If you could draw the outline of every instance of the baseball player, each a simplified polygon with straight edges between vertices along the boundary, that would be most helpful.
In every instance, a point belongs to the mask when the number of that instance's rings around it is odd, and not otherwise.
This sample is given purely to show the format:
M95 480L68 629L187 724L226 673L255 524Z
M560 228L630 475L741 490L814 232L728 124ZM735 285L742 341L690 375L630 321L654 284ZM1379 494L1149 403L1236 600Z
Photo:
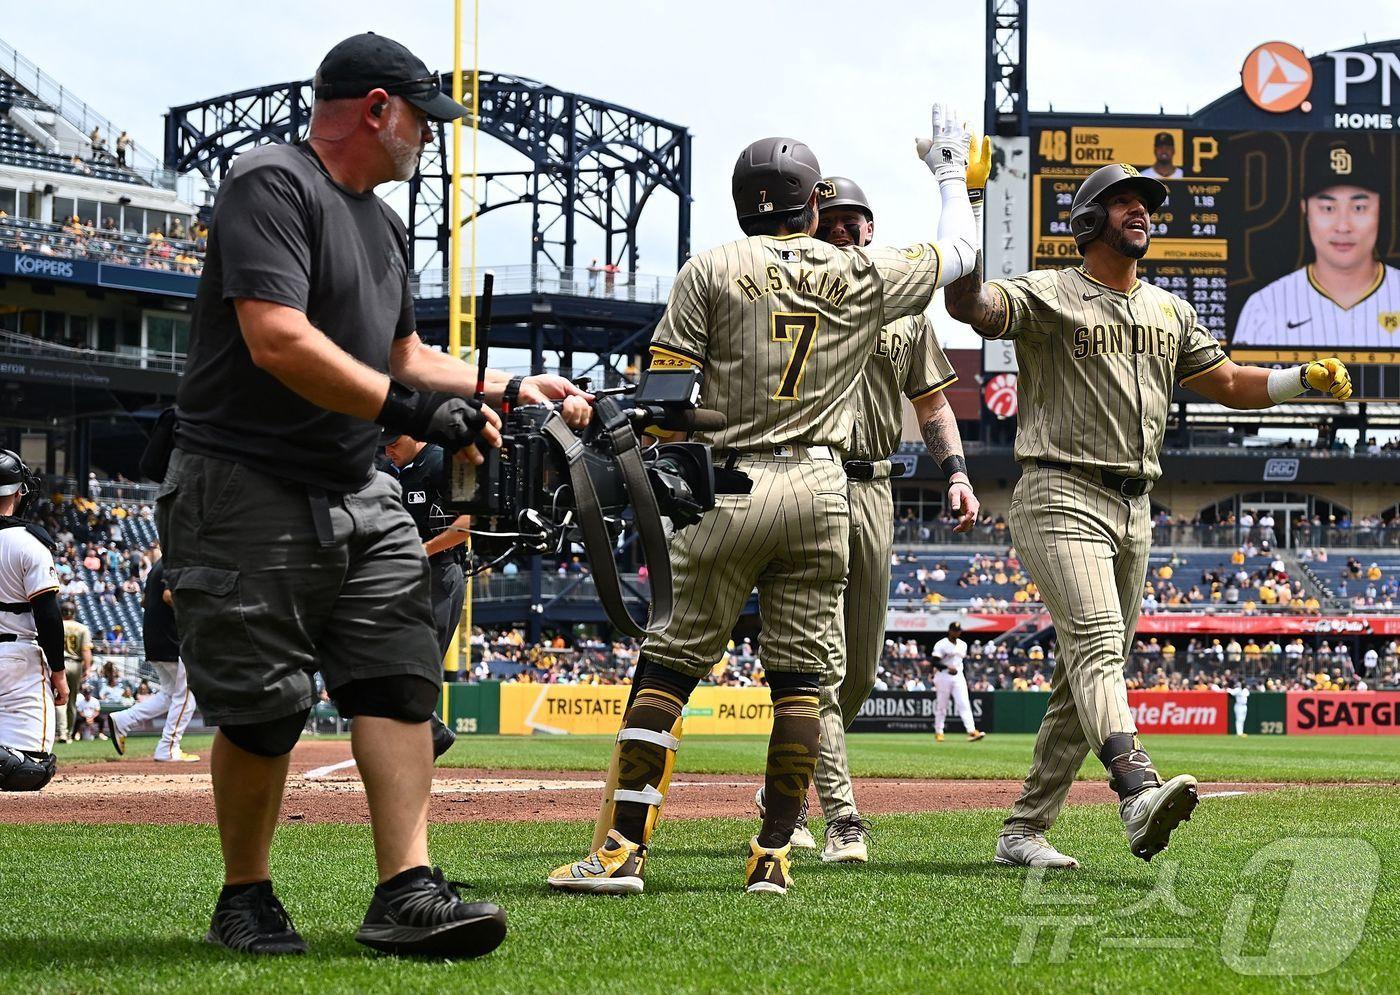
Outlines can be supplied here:
M67 704L68 687L63 654L63 628L58 596L59 585L52 555L52 541L45 530L21 517L38 492L39 480L13 451L0 450L0 791L30 791L42 789L55 774L53 709Z
M1324 345L1330 348L1393 349L1400 345L1400 270L1382 263L1377 249L1383 214L1383 193L1390 179L1371 155L1356 147L1351 139L1340 137L1314 142L1304 161L1304 195L1300 205L1314 261L1262 287L1245 301L1231 344L1290 348Z
M841 610L836 613L829 651L830 663L820 691L821 735L815 782L826 823L824 862L867 862L869 825L858 816L846 747L846 730L873 689L883 644L890 577L890 554L893 541L892 454L901 442L901 394L912 402L929 452L949 480L949 506L961 516L956 530L965 531L974 524L979 506L970 484L955 416L942 390L957 378L925 314L900 319L882 329L874 354L865 367L857 393L854 440L845 464L851 517L849 570ZM862 189L849 178L829 177L817 185L819 213L818 238L844 250L871 244L875 228L873 212ZM804 806L792 838L793 846L815 848Z
M955 621L949 625L946 635L935 644L931 654L938 662L934 673L935 699L935 738L937 742L943 742L946 717L950 702L954 704L967 732L969 742L976 742L986 737L986 733L976 729L964 669L964 661L968 652L967 644L961 637L962 632L960 623Z
M924 311L935 289L971 269L973 227L965 177L969 139L965 126L934 107L935 137L925 159L939 180L943 202L938 241L894 249L841 249L815 239L820 168L811 148L791 138L760 139L740 153L731 187L743 239L700 253L682 267L650 349L652 369L700 367L705 375L701 403L726 415L726 428L702 435L720 462L716 508L673 540L676 612L666 629L645 639L608 780L600 826L608 830L588 858L554 870L548 883L561 890L613 893L641 892L648 840L669 784L682 711L698 681L718 662L749 593L757 586L764 625L761 653L773 704L762 829L751 841L745 880L746 891L785 893L789 885L789 842L812 778L819 741L818 690L827 665L827 638L847 572L850 514L841 453L851 445L856 383L886 324Z
M197 762L201 757L180 750L180 740L194 713L195 701L188 688L185 668L179 657L179 641L171 594L165 581L165 566L163 558L155 564L148 575L143 600L143 640L147 661L159 676L160 684L157 691L129 708L105 714L101 720L118 755L124 755L127 735L134 725L164 715L162 732L152 759L163 762Z
M1124 680L1125 649L1132 641L1145 579L1151 529L1148 493L1161 473L1159 455L1174 387L1179 382L1215 402L1237 409L1261 409L1316 388L1341 401L1351 395L1350 377L1341 361L1331 358L1273 371L1233 364L1185 300L1137 280L1136 265L1148 250L1151 214L1166 197L1166 186L1124 163L1103 166L1085 179L1072 199L1070 224L1084 265L984 283L977 272L947 287L944 297L949 312L989 339L1014 339L1020 371L1020 408L1015 454L1023 469L1010 506L1010 525L1018 551L1049 610L1060 644L1053 689L1022 794L1005 822L995 856L999 863L1073 868L1077 861L1056 851L1043 837L1058 815L1075 774L1091 749L1107 769L1133 854L1148 860L1166 846L1172 831L1190 815L1197 801L1196 779L1184 774L1163 782L1137 737Z
M1233 699L1233 712L1235 724L1236 736L1246 736L1245 728L1250 692L1241 680L1230 692Z
M65 670L69 692L66 706L55 708L56 741L65 743L73 739L76 726L76 704L81 683L92 669L92 638L88 626L77 619L77 607L72 601L65 601L60 605L63 624Z

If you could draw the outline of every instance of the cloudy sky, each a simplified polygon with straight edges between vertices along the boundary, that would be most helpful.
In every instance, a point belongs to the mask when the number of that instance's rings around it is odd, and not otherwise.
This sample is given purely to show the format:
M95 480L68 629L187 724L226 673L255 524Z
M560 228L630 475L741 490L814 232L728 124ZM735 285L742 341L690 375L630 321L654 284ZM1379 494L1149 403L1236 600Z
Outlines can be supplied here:
M774 0L713 0L701 5L638 0L530 1L481 0L481 67L526 77L630 107L688 127L694 136L693 248L702 248L737 237L727 186L737 150L762 134L792 134L814 147L826 171L855 177L873 200L881 241L902 242L930 236L923 219L936 194L932 179L911 152L912 138L926 130L930 101L943 100L982 120L984 13L980 2L940 0L781 3ZM394 5L353 0L250 0L214 5L146 0L121 5L59 0L33 5L4 0L0 37L159 154L166 108L243 88L310 76L326 49L347 35L371 29L405 42L436 69L451 66L451 0ZM1335 0L1321 18L1315 0L1111 4L1089 0L1036 0L1031 9L1029 52L1030 109L1142 112L1195 110L1239 85L1239 67L1251 47L1272 38L1289 41L1311 53L1400 36L1400 5L1391 0ZM528 211L503 211L482 225L480 260L499 267L528 260ZM641 269L663 275L674 271L674 200L658 198L646 213L656 222L643 233ZM481 146L484 167L517 168L513 154L486 140ZM584 258L598 251L584 239Z

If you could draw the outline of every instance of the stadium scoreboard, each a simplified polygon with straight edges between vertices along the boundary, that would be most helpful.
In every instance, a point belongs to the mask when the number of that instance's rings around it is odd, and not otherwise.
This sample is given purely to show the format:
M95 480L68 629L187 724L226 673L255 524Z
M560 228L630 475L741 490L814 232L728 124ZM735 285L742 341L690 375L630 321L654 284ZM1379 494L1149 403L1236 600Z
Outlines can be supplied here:
M1219 164L1222 143L1216 135L1177 128L1088 127L1042 127L1031 132L1031 168L1032 268L1052 268L1078 264L1080 256L1071 233L1069 219L1074 192L1085 177L1106 163L1127 162L1150 177L1157 147L1167 150L1166 136L1174 153L1170 172L1183 172L1181 177L1158 177L1169 186L1169 198L1152 217L1152 240L1148 256L1138 265L1141 278L1179 295L1194 306L1202 324L1222 339L1226 338L1231 225L1227 212L1232 194L1229 177L1212 173ZM1184 159L1190 168L1189 176L1179 162Z

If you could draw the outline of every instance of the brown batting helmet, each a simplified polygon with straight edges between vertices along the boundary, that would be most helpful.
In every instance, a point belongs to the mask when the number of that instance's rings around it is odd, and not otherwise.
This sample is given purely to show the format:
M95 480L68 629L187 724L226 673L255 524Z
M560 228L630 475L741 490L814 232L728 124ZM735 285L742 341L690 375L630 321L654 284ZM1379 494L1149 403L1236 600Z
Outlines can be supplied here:
M845 177L834 176L822 179L815 187L817 193L819 212L840 207L854 207L864 211L868 219L873 221L873 212L863 191L853 180Z
M1159 180L1143 175L1133 166L1121 163L1113 163L1099 168L1086 177L1074 195L1070 212L1070 228L1077 245L1081 250L1101 234L1108 214L1102 203L1111 193L1121 189L1130 189L1140 196L1149 212L1155 212L1168 197L1168 188Z
M822 176L817 158L807 145L795 139L783 137L771 137L754 142L741 152L733 171L732 192L737 215L740 220L772 214L781 214L802 210Z

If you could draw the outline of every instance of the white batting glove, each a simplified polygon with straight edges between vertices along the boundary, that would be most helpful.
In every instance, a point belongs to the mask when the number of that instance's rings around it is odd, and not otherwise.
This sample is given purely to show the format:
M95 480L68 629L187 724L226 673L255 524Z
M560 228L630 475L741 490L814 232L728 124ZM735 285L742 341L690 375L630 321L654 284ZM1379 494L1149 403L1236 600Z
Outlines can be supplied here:
M967 123L951 108L945 110L941 104L935 103L932 109L932 121L933 137L916 139L916 151L940 183L949 180L966 180L972 136Z

